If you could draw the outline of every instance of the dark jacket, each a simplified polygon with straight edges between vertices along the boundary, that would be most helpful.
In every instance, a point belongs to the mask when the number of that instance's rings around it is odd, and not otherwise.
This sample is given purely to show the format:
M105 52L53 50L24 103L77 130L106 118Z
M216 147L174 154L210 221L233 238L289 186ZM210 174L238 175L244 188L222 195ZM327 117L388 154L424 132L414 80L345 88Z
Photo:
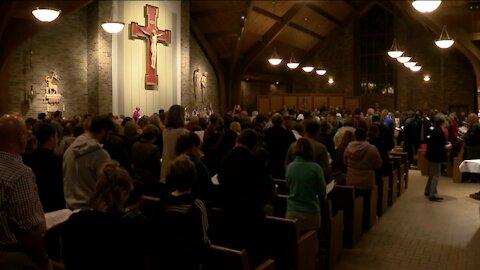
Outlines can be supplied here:
M430 134L427 145L426 158L427 160L435 162L445 162L447 159L447 150L445 149L446 141L445 136L443 130L439 127L435 127Z

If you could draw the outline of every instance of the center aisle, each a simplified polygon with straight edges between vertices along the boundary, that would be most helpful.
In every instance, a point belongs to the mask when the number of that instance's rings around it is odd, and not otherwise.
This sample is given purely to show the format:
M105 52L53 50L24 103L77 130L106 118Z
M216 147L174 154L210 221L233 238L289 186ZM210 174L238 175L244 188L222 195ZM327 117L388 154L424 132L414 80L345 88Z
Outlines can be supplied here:
M367 269L402 269L435 270L439 269L474 270L480 269L480 201L469 198L468 195L480 190L480 184L456 184L452 182L451 178L441 177L438 186L439 195L445 199L440 202L430 202L423 194L427 176L421 176L419 170L410 170L409 179L409 188L386 213L370 231L363 235L357 246L352 249L343 249L339 264L334 270Z

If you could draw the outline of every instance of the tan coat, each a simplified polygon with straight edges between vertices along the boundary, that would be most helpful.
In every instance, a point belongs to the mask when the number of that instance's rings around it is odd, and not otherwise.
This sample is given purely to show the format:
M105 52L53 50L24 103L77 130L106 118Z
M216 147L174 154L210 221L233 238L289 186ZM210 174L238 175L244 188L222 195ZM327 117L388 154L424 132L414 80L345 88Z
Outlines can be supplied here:
M345 150L343 158L347 167L346 184L362 188L372 188L375 184L375 169L378 169L382 164L382 159L376 147L367 141L354 141L349 144Z

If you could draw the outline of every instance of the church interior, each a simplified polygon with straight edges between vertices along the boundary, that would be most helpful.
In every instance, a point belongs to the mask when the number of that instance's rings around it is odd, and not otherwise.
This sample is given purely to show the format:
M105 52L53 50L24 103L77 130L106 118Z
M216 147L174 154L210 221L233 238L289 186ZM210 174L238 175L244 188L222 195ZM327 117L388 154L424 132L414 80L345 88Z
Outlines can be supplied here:
M415 115L423 117L422 112L455 113L465 130L445 141L445 146L479 124L467 120L472 113L480 117L480 1L446 0L441 1L353 0L224 0L151 1L83 0L2 0L0 6L0 115L9 114L32 118L45 114L50 118L59 112L65 121L81 116L111 115L120 119L158 115L179 104L186 116L213 114L243 117L241 111L254 120L254 113L267 116L267 122L274 127L274 112L286 112L293 134L307 132L306 122L297 130L304 118L330 111L344 123L343 114L359 114L371 125L368 110L391 112L392 118L401 118L392 132L396 142L387 154L392 169L387 176L379 177L373 189L333 188L321 206L321 224L318 230L305 232L289 221L279 224L290 204L285 171L288 165L282 161L283 176L274 179L276 199L270 204L274 217L268 218L269 247L227 247L212 234L211 250L204 265L158 268L154 265L139 269L290 269L307 270L330 269L480 269L480 179L465 179L462 155L470 143L461 143L454 156L450 147L445 151L447 160L437 164L442 175L437 175L442 203L435 203L424 187L432 173L432 164L426 154L427 139L413 146L407 151L405 138L396 140L407 125L406 119ZM141 209L148 219L154 217L159 198L146 195ZM31 12L43 7L61 11L52 21L41 21ZM439 6L431 12L420 12L411 2L440 2ZM50 258L54 269L66 269L54 244ZM271 256L261 263L246 253L263 249ZM212 227L223 223L210 217L223 210L206 206ZM103 27L106 22L120 23L119 31L111 34ZM200 142L207 143L205 134L212 131L202 127ZM0 231L0 256L4 242ZM322 175L332 172L322 166ZM440 40L454 44L438 45ZM329 152L330 163L336 158ZM284 210L279 216L276 207ZM171 152L177 151L173 142ZM480 139L480 128L475 136ZM394 58L390 52L399 52ZM480 156L470 158L480 161ZM480 141L473 143L480 148Z

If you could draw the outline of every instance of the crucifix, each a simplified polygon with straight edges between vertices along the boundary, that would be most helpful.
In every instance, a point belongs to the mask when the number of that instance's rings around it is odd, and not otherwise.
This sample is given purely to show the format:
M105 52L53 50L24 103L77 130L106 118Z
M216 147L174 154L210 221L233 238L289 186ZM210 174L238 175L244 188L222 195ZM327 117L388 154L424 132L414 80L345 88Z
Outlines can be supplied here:
M158 7L152 6L147 4L145 8L145 14L146 22L145 26L138 25L138 22L131 22L130 34L130 38L135 39L135 38L142 39L146 40L146 70L145 81L146 87L150 86L154 86L158 85L157 64L157 43L161 43L167 46L171 43L171 30L161 30L157 28Z

